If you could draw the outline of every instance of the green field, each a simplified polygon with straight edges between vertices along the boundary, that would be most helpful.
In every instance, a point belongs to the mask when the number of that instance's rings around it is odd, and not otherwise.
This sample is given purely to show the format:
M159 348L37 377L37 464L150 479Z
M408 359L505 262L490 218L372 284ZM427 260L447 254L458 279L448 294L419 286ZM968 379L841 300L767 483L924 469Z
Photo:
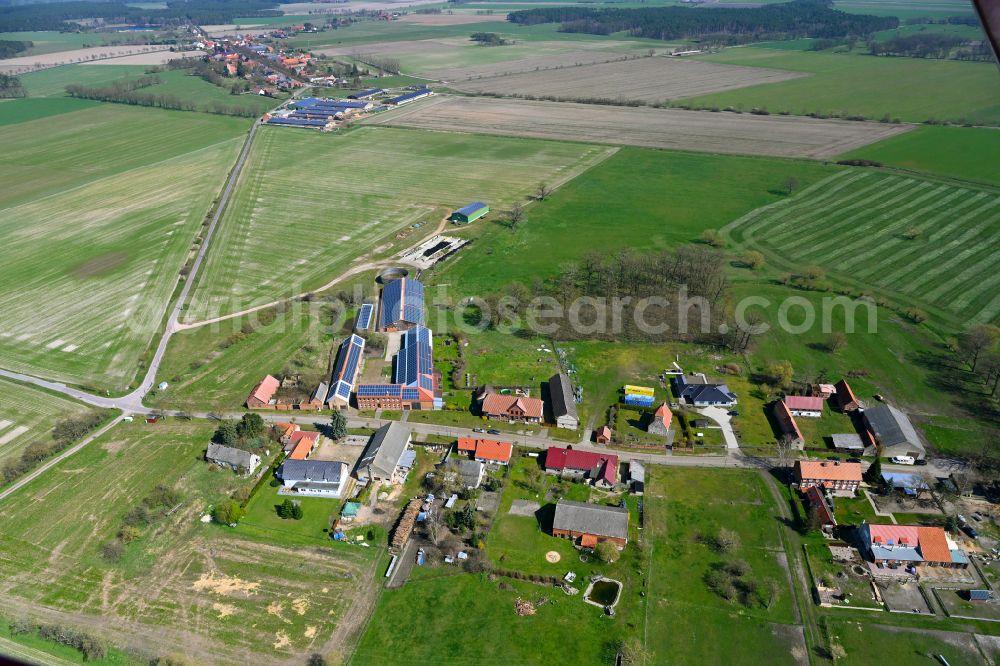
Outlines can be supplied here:
M561 187L551 199L527 207L526 220L515 232L500 224L483 225L481 238L433 273L435 282L449 283L452 295L480 295L494 292L510 281L520 281L529 287L535 279L546 279L557 275L565 263L577 261L590 251L613 252L627 248L664 249L699 239L705 228L720 227L754 208L782 199L781 183L793 175L805 186L832 172L830 168L814 162L672 152L637 148L622 148L611 158Z
M670 663L692 663L791 664L804 656L805 645L793 624L790 581L783 565L781 529L774 504L758 472L746 470L712 470L647 467L646 517L644 535L652 549L648 570L650 602L647 607L647 645L659 659L668 656ZM752 579L761 584L768 579L774 581L780 590L770 609L749 607L722 599L708 588L704 579L715 563L743 559L750 567ZM737 531L741 544L730 556L720 556L698 538L713 536L723 527ZM670 627L670 631L652 631L656 627Z
M252 94L232 95L227 88L217 86L191 74L189 70L173 70L157 73L162 83L142 89L143 94L172 95L182 99L194 101L200 110L211 110L213 104L217 103L229 107L236 107L262 114L278 105L281 100Z
M51 68L18 76L31 97L61 97L65 95L65 86L73 84L92 86L105 85L117 80L127 77L137 78L143 75L146 67L140 65L76 64Z
M265 538L224 527L199 522L199 516L230 491L249 482L227 471L215 471L201 459L214 425L167 421L155 425L137 424L118 427L0 503L0 595L6 612L16 617L42 605L55 612L54 620L82 626L154 656L178 651L199 662L246 663L248 659L305 659L307 652L322 651L358 586L371 584L368 577L382 549L339 547L327 540L304 552L300 540L286 541L281 531L269 530ZM121 562L110 563L100 555L99 547L117 533L125 511L147 495L157 483L168 485L181 494L182 505L168 517L157 516L127 548Z
M114 38L116 33L58 32L54 31L29 31L25 32L0 32L0 40L7 40L32 42L33 46L25 51L19 53L16 57L40 55L57 52L105 45L110 42L109 38Z
M566 178L606 157L608 148L556 142L378 128L358 128L340 136L276 128L263 128L258 137L237 190L227 210L215 241L220 251L208 254L186 318L197 321L316 289L341 274L355 258L367 258L381 242L380 253L401 251L426 235L425 229L400 243L392 237L404 227L423 221L429 230L450 210L479 199L499 208L526 196L540 179Z
M836 281L865 291L871 286L905 306L924 305L931 313L951 323L992 322L1000 315L1000 299L996 291L1000 278L996 264L998 232L1000 228L1000 197L992 191L872 171L849 171L836 174L789 199L753 212L729 224L724 231L739 244L760 249L777 263L794 270L814 264L824 267ZM903 236L912 229L920 234L911 241Z
M59 116L59 123L41 120L0 127L0 141L7 157L0 169L5 186L0 197L0 233L5 241L0 257L0 361L9 369L36 373L114 390L122 390L130 383L146 347L157 330L192 242L238 151L247 121L209 115L133 108L120 105L103 105Z
M992 125L1000 124L1000 102L995 94L996 69L994 64L907 58L888 58L756 48L733 48L699 59L711 62L773 68L812 73L813 76L686 99L681 103L697 107L732 107L748 111L754 108L767 109L770 113L785 112L795 115L818 114L857 115L872 119L888 118L916 122L932 120ZM925 90L934 90L936 94L928 95Z
M57 420L86 412L86 407L74 401L27 385L0 379L0 422L3 426L0 430L0 465L17 455L31 444L38 442L48 445L52 443L51 430Z
M21 99L6 100L0 103L0 126L13 124L40 119L84 109L99 105L97 101L68 98L19 98Z
M925 17L941 17L971 14L973 10L970 4L959 0L835 0L834 5L836 9L851 13L896 16L902 19Z
M981 183L1000 185L1000 160L994 159L1000 152L1000 131L992 129L923 126L917 129L841 155L840 159L865 159L878 161L890 166Z

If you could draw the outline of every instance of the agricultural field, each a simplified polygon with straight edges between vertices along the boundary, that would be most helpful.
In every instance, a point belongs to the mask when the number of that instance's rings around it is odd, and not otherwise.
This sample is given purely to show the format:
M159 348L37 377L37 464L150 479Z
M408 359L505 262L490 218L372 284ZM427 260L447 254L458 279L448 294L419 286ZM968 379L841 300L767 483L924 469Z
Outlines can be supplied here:
M845 55L759 48L735 48L698 59L706 62L763 67L809 73L814 76L686 99L682 103L696 108L731 107L747 111L756 108L776 113L858 116L874 120L889 119L915 123L931 120L990 125L1000 124L1000 106L994 93L996 72L995 64L910 58L886 58L861 55ZM934 90L935 94L927 95L926 90Z
M976 640L974 635L965 631L950 632L931 629L907 628L876 623L867 617L854 621L825 618L826 630L834 643L840 645L850 657L849 662L863 666L874 666L885 663L884 659L915 664L932 664L941 663L941 659L954 666L972 666L991 662L995 663L1000 651L988 648L989 637L981 642ZM874 644L878 646L877 656L871 648Z
M66 113L77 111L99 105L98 101L66 98L25 98L6 100L0 103L0 126L36 120Z
M121 425L0 503L1 596L6 613L74 624L126 647L135 646L151 657L179 651L196 660L224 664L246 663L254 659L303 661L309 652L325 651L357 590L367 585L383 549L351 548L320 539L308 552L300 549L301 537L287 544L281 530L270 530L262 541L257 525L253 534L198 521L208 508L234 490L252 483L227 471L214 471L201 459L214 424L168 421L155 424ZM181 506L167 517L158 511L137 539L127 544L120 561L108 561L100 549L121 528L124 513L152 491L156 484L164 484L180 494Z
M58 420L85 413L87 407L75 401L26 385L0 378L0 466L9 459L12 459L33 443L40 442L47 445L52 442L52 428Z
M634 100L655 104L671 100L798 78L804 74L762 68L748 68L666 57L645 57L637 59L578 66L566 66L556 69L460 81L451 84L454 88L468 92L497 94L506 96L551 97L573 100L586 99L609 99Z
M169 53L169 47L162 45L151 46L141 45L127 45L123 46L107 46L86 48L18 57L0 60L0 73L11 74L25 73L41 67L52 67L97 60L157 52L164 52L164 57L155 62L145 62L140 64L160 64L171 58L181 57L180 53Z
M993 158L1000 153L1000 133L994 129L922 126L915 130L850 152L838 157L845 159L865 159L878 161L888 166L996 186L1000 186L1000 161Z
M1000 197L994 191L874 171L845 171L831 176L784 201L757 210L729 224L722 231L741 245L760 249L777 264L797 271L808 265L823 266L837 281L863 291L873 287L907 307L924 304L930 313L950 323L991 323L1000 315L1000 297L996 296L1000 278L996 263L1000 225Z
M588 251L616 252L627 248L664 249L697 241L706 228L718 228L756 208L787 198L781 184L794 175L804 188L837 170L816 162L662 151L631 147L621 149L610 158L557 189L550 199L527 206L526 220L514 231L488 217L483 225L469 230L481 233L477 240L428 274L430 284L446 284L450 299L494 293L506 283L518 281L530 287L535 279L546 280L559 274L564 263L579 261Z
M41 55L61 51L73 50L96 45L103 45L110 34L89 33L81 32L33 31L23 31L21 32L0 32L0 40L25 41L32 42L33 46L21 53L25 56Z
M666 654L678 663L704 663L789 664L807 663L806 646L800 628L794 625L792 585L780 534L782 527L777 509L758 471L747 470L647 467L647 489L644 499L646 513L644 536L651 549L648 567L648 603L646 622L648 627L671 627L671 631L647 631L647 647L659 658ZM728 601L708 587L709 572L740 559L749 571L741 578L745 583L752 581L763 594L751 594ZM738 545L727 554L712 547L711 540L722 528L736 532Z
M562 183L607 157L611 150L588 145L365 127L336 135L289 131L281 128L262 128L238 187L224 217L215 240L220 250L208 255L185 318L192 322L319 288L344 271L354 259L398 251L418 241L416 236L402 244L392 237L406 227L420 223L443 224L448 211L477 199L499 208L525 197L541 179Z
M724 113L718 114L670 109L612 107L583 104L443 96L374 117L367 124L398 126L447 131L527 137L733 154L746 154L823 159L908 130L907 126L898 125Z
M842 11L853 13L894 16L898 17L902 20L912 18L939 17L969 15L974 11L971 4L958 0L834 0L834 7Z
M148 343L155 334L200 225L238 152L247 122L231 118L112 105L103 105L61 115L57 124L42 119L0 127L0 139L8 158L0 169L5 186L0 199L0 234L5 239L0 279L0 359L6 368L118 391L129 385Z
M112 61L104 64L77 64L51 68L25 74L19 76L30 98L47 97L65 97L65 86L72 84L91 86L105 85L126 78L138 78L144 75L145 66L119 64Z
M191 100L197 103L200 110L210 111L213 104L220 104L226 107L236 107L249 110L257 114L262 114L278 105L281 100L252 94L232 95L227 88L217 86L191 74L190 70L173 70L157 73L162 83L142 89L145 94L173 95L181 99Z

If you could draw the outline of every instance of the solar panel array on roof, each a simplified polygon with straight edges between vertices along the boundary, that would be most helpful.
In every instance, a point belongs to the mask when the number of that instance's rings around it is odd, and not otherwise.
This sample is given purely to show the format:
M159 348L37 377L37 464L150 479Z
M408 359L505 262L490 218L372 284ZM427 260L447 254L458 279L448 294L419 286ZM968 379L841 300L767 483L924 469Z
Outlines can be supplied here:
M414 280L405 280L404 289L404 305L401 319L418 324L422 324L424 320L424 289L422 283Z
M331 383L332 387L328 400L336 397L347 400L356 378L364 350L365 342L363 338L353 334L342 342L337 357L332 375Z
M382 306L380 320L380 327L385 328L393 328L400 322L422 325L424 321L424 289L422 284L415 280L403 278L389 282L382 290Z
M274 125L298 127L311 128L318 128L325 127L327 123L325 120L319 119L293 118L289 118L271 117L266 124Z
M351 99L364 99L384 92L384 90L377 88L371 88L362 90L348 96Z
M395 384L372 384L368 385L360 385L358 388L358 397L374 397L393 396L397 397L401 395L402 391L402 386Z
M355 327L356 330L366 330L370 327L374 309L372 304L367 303L362 305L359 311L356 322Z
M432 350L432 335L430 330L422 326L416 326L406 332L401 341L401 350L397 357L395 379L396 383L408 386L419 386L433 391L433 383L422 381L433 371Z
M345 381L341 380L337 384L334 392L336 396L346 401L349 400L352 388L351 384Z
M431 94L431 90L426 88L422 88L387 100L391 103L396 104L400 104L420 98Z
M486 204L482 202L473 202L461 208L455 212L468 216L483 208L486 208Z

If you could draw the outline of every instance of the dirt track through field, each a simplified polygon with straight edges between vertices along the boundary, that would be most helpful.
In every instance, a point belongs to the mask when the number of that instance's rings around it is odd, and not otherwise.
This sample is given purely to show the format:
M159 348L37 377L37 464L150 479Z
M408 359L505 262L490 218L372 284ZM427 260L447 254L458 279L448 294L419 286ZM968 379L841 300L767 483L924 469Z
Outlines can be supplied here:
M643 57L626 60L578 66L566 65L559 68L486 78L477 78L452 84L459 90L507 95L542 96L570 99L618 99L660 102L803 77L807 74L773 69L725 65L666 57Z
M482 81L490 81L497 77L503 77L501 81L507 81L519 74L543 76L569 67L573 71L583 70L585 66L620 61L630 58L635 59L635 55L603 49L581 49L567 52L470 65L421 70L420 75L430 78L452 82L474 81L470 86L478 85ZM465 90L465 86L455 86Z
M375 124L472 133L478 133L721 153L826 159L850 150L909 130L912 126L792 117L607 106L566 103L439 96L435 99L379 115L369 122Z

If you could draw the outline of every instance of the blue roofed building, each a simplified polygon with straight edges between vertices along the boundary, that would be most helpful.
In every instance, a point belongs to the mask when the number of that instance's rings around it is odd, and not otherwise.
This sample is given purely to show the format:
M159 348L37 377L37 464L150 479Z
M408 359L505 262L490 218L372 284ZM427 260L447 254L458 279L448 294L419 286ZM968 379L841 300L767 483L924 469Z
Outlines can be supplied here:
M432 91L427 88L420 88L396 97L389 99L386 103L399 106L431 95Z
M344 408L349 406L350 396L361 369L365 344L365 340L356 334L352 334L342 342L337 357L331 379L329 392L325 401L330 408Z
M406 330L415 326L423 325L425 320L424 288L421 282L407 278L400 278L389 282L383 287L380 301L379 330L387 332Z
M485 203L477 201L469 204L455 211L450 217L451 221L456 224L468 224L482 217L489 212L489 208Z
M368 330L371 326L374 313L374 304L366 303L360 307L356 320L354 330L359 331Z
M360 100L368 99L372 97L385 92L382 88L371 88L359 91L348 96L349 99Z

